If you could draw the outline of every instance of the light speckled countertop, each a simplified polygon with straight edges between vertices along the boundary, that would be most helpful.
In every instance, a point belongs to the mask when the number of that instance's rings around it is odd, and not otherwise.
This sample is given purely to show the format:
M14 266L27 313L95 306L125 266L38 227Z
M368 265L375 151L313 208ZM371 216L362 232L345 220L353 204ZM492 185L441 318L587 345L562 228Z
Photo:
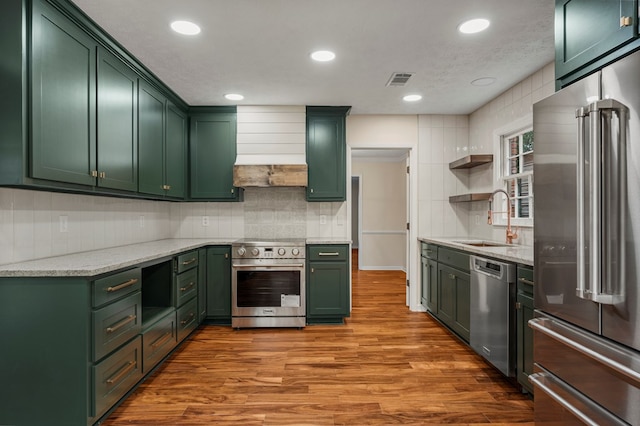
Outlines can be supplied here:
M470 238L450 237L424 238L420 237L419 240L425 242L453 248L466 251L470 253L507 261L517 263L533 266L534 264L533 247L517 245L490 247L478 247L460 243L459 241L477 242L486 241L484 240ZM495 243L501 243L496 241Z
M85 277L92 277L122 269L187 251L210 245L231 245L236 239L205 238L197 239L167 239L70 254L4 265L0 265L0 277L62 277L66 276ZM306 244L350 244L349 240L313 239L308 239Z

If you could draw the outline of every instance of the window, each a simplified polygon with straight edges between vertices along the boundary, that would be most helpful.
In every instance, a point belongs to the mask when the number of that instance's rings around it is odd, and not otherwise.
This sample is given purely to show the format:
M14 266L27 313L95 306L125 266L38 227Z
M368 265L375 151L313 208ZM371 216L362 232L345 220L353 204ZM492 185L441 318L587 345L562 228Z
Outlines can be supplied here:
M503 189L509 194L511 201L510 212L512 225L519 226L533 226L533 205L534 201L533 186L534 134L530 121L524 126L522 122L514 124L495 133L496 139L496 158L499 163L494 167L496 172L494 189ZM495 224L506 225L507 221L506 212L507 212L506 197L496 195L493 205ZM502 203L498 202L502 198Z

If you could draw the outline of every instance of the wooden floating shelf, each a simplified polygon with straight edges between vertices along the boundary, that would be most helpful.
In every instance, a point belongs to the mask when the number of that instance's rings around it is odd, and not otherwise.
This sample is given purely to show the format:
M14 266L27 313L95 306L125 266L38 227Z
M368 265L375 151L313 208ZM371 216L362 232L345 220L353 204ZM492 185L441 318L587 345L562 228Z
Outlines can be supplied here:
M452 203L468 202L479 201L486 201L490 199L491 193L470 193L466 194L451 196L449 198L449 202Z
M246 187L250 186L259 187L284 186L295 186L306 187L308 182L308 168L306 164L298 165L234 165L233 174L233 185L237 187Z
M459 159L450 163L449 164L449 169L466 169L493 162L493 155L489 154L482 154L480 155L469 155L465 157Z

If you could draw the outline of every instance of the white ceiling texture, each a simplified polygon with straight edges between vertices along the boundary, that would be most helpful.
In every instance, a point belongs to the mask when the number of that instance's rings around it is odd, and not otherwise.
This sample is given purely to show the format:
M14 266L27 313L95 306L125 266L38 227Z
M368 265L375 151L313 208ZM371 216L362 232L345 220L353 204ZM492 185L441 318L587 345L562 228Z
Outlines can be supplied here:
M352 105L351 114L468 114L554 59L553 28L554 0L72 0L76 4L190 105ZM479 34L465 35L457 31L458 25L469 18L485 17L491 21L489 29ZM169 23L175 20L191 20L203 29L198 36L183 36L170 31ZM386 87L393 72L415 72L405 87ZM329 63L316 63L308 55L319 48L336 52L336 59ZM470 84L474 79L492 77L497 80L490 86L478 87ZM402 96L415 93L424 96L421 101L413 103L402 102ZM222 95L237 92L246 96L242 101L228 101Z

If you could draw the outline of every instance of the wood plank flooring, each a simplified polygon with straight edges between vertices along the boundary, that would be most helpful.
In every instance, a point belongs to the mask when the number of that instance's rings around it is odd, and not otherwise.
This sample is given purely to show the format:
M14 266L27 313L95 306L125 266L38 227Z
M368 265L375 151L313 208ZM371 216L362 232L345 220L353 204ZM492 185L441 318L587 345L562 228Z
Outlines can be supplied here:
M405 305L405 274L397 271L358 271L354 261L353 278L353 312L345 325L309 326L304 329L250 329L234 330L229 327L203 326L120 406L103 424L107 426L126 425L348 425L390 424L429 425L533 424L533 403L528 397L425 313L412 313Z

